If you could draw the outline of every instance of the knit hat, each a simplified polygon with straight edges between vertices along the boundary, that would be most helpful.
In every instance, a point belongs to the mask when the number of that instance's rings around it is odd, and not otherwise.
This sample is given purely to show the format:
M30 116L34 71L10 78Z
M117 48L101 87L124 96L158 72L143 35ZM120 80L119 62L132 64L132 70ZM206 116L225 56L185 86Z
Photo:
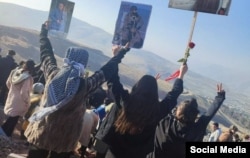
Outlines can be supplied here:
M41 101L41 107L45 107L44 108L35 113L31 116L29 120L30 122L37 121L42 119L46 116L56 111L65 105L69 106L71 106L66 104L70 101L71 101L79 89L80 81L82 78L82 73L85 65L85 67L86 67L88 60L88 52L85 50L80 48L76 48L70 47L67 51L65 56L67 60L66 59L64 65L61 69L54 77L51 81L46 84L45 88L44 93L46 97L42 100Z
M33 93L36 94L42 94L44 90L44 85L42 83L38 82L39 83L34 83L33 86Z

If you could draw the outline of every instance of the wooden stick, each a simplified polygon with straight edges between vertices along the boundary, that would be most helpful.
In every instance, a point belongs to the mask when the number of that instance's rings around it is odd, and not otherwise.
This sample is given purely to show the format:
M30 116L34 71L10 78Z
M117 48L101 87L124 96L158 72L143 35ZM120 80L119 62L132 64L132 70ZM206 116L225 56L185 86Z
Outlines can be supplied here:
M186 50L184 56L183 64L186 64L187 60L187 58L191 55L189 53L190 49L189 44L192 40L194 30L195 26L198 13L199 12L195 11L193 17L192 22L191 29L188 41Z

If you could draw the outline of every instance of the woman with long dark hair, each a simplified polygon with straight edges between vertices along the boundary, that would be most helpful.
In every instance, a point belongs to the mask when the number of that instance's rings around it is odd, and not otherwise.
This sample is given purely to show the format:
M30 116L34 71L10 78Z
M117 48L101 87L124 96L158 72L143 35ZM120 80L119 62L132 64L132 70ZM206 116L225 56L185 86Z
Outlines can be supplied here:
M176 80L172 89L161 102L158 99L158 89L156 79L152 76L148 75L144 75L132 88L130 93L126 90L124 90L122 85L119 80L118 71L108 83L110 87L111 85L116 104L112 108L109 114L102 124L96 136L97 139L101 140L109 145L109 148L106 155L106 158L145 158L147 154L153 150L153 142L155 130L157 123L173 109L176 105L178 96L182 93L183 89L183 80L184 75L187 71L187 65L183 65L180 69L180 74Z

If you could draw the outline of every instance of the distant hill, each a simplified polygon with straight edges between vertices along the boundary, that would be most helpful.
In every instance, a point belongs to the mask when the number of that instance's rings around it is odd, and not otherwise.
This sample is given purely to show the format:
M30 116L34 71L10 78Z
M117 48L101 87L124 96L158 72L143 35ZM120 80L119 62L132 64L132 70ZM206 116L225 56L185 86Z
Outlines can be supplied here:
M20 59L33 58L38 62L39 51L38 40L38 32L40 29L41 25L47 18L49 12L40 11L20 6L7 3L0 3L0 14L6 16L0 16L0 24L6 25L0 27L0 46L5 52L9 49L15 49L19 54ZM112 35L97 27L90 25L85 22L75 18L73 18L71 22L71 27L69 31L68 37L66 40L54 38L51 38L55 51L59 57L62 57L67 47L80 45L90 52L90 58L89 65L92 72L98 69L108 60L111 55L111 45ZM170 74L177 70L179 66L148 51L142 50L131 49L129 53L126 56L121 67L122 80L124 80L126 86L129 87L135 83L143 74L155 75L160 72L163 75L161 79L163 79ZM216 94L216 81L213 80L191 71L185 76L185 81L184 85L188 93L187 98L193 96L205 98L205 101L200 102L202 106L204 102L204 109L209 105L207 100L213 98ZM244 109L244 113L249 115L250 111L250 98L241 94L236 93L233 91L227 91L227 97L225 104L232 109L236 108L239 112L239 109ZM159 83L161 98L165 93L165 91L170 89L172 82L167 83L164 81L160 80ZM224 85L225 89L230 89L225 85ZM6 27L6 26L12 26L16 28Z
M87 47L94 48L101 51L104 55L111 56L111 46L112 35L99 28L93 26L86 23L75 18L72 18L71 25L67 39L75 42L75 44L79 44ZM0 16L0 23L9 26L24 28L28 28L32 30L40 30L41 25L47 18L49 12L40 11L12 4L6 3L0 3L0 14L6 16ZM169 75L177 70L179 66L167 60L162 58L151 52L143 50L132 49L126 57L125 64L130 65L131 68L140 70L140 72L146 74L155 75L160 72L163 76L162 77L163 79ZM214 96L216 81L211 80L196 73L188 71L188 74L193 74L186 77L193 79L191 80L187 79L184 86L192 88L192 91L195 93L212 97ZM10 10L15 10L15 13L14 13Z

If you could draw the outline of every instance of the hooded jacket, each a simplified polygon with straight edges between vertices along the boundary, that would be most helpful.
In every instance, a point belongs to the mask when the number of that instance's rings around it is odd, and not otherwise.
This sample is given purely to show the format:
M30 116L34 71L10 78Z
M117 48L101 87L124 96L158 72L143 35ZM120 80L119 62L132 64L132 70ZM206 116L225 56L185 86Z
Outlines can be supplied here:
M23 69L17 68L13 70L12 70L7 80L6 84L9 89L8 95L4 109L4 113L9 116L13 117L18 116L24 116L26 112L27 112L30 105L30 92L32 91L33 79L31 75L26 71L23 71Z

